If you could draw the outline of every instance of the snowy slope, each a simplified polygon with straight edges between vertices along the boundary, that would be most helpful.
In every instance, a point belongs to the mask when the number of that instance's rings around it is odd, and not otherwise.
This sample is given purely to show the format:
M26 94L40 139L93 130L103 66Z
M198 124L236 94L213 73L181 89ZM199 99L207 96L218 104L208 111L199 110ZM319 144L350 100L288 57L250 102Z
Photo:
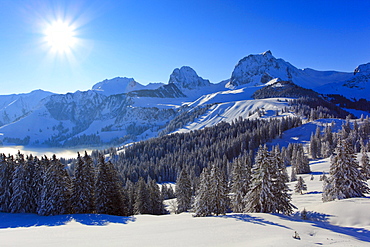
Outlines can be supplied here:
M221 122L231 122L239 117L246 118L244 119L250 118L251 119L260 118L257 112L258 109L264 110L265 114L261 118L275 117L276 111L280 112L283 108L288 106L285 98L268 98L270 99L254 100L247 100L231 101L220 103L214 103L214 105L210 107L208 111L193 122L186 125L175 132L182 133L213 126ZM201 103L209 103L214 101L218 97L214 97L206 101L201 101ZM279 117L287 116L291 116L290 112L284 114L280 114ZM221 95L221 97L225 95Z

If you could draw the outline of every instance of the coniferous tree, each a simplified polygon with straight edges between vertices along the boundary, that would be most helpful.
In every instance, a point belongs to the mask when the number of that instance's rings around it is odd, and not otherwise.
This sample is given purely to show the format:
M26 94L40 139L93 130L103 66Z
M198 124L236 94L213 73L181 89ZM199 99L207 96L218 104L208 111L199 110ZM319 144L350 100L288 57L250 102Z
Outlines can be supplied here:
M215 214L216 215L225 214L228 207L229 202L228 197L228 192L227 183L225 175L223 171L221 171L219 164L214 163L216 164L213 164L211 169L209 179L210 177L210 186L209 190L210 194L210 199L211 213Z
M309 160L308 159L306 155L305 157L303 146L302 144L297 144L299 145L294 145L294 147L292 156L292 165L293 167L294 165L296 174L306 174L311 172L309 164Z
M251 166L247 161L248 159L240 157L235 160L233 164L232 177L231 191L232 195L231 200L231 204L233 212L238 213L239 213L243 212L245 207L244 198L249 188L251 176Z
M270 213L275 211L276 206L275 204L276 200L275 195L273 189L273 174L274 167L270 165L272 162L266 146L260 146L256 156L254 165L252 169L251 182L250 188L248 192L245 197L245 204L246 202L245 212L253 212Z
M177 209L177 213L185 212L189 210L191 208L192 198L192 188L191 184L190 179L185 169L182 169L176 183L176 189L177 205L178 205Z
M210 169L208 168L204 168L202 173L201 173L199 185L195 195L195 198L193 206L193 210L195 214L194 216L198 217L202 217L211 215L212 210L212 206L210 204L210 185L211 187L210 178Z
M318 139L317 136L312 133L311 135L310 142L310 147L309 145L310 149L309 148L310 152L310 153L313 159L316 159L320 157L319 152L319 145L321 140Z
M137 183L136 184L136 195L135 199L134 210L135 214L149 214L151 209L150 206L150 196L148 187L143 178L141 177Z
M131 180L127 180L126 182L125 189L127 197L127 211L128 215L133 215L134 213L135 195L135 190L134 183L131 182Z
M10 208L11 213L26 213L28 204L31 199L28 192L30 182L28 177L26 163L23 155L19 151L16 157L15 169L13 174L11 186L12 188L12 195L11 199Z
M78 152L77 162L76 160L73 182L73 192L71 200L73 207L73 213L84 214L93 213L95 210L95 199L94 195L95 191L95 175L92 158L85 152L85 155L83 159Z
M279 146L275 146L270 154L271 158L271 164L273 167L272 173L273 183L273 188L274 198L276 199L274 212L278 213L282 213L288 215L292 213L294 206L291 202L291 197L288 192L290 191L288 185L286 184L289 180L282 156L280 151Z
M306 186L304 179L300 176L299 176L297 184L295 186L295 192L298 193L303 194L304 189L306 192L307 188L307 184Z
M163 198L158 185L157 184L155 180L150 180L148 184L149 196L149 204L150 204L149 208L150 208L149 212L150 214L159 215L164 214L164 211Z
M43 189L42 189L40 206L38 208L38 214L43 216L54 215L66 214L70 212L70 205L71 181L66 169L62 163L53 155L52 159L48 160L46 156L43 161L44 165L46 165L45 170L43 176Z
M29 199L29 203L28 203L26 208L26 212L33 213L37 213L37 210L39 206L41 200L41 196L43 185L43 170L40 164L40 162L38 158L31 155L29 155L26 159L26 166L27 188L28 186L27 191Z
M99 160L97 177L95 185L95 200L96 212L100 214L106 214L123 216L127 216L127 202L123 191L123 187L119 180L117 172L113 165L110 161L105 162L103 155L100 155Z
M12 193L12 184L13 174L14 168L13 159L14 158L10 157L6 160L6 156L4 154L0 154L0 211L3 212L11 212L10 203L11 205Z
M341 140L336 150L336 155L332 159L330 169L330 176L324 184L323 193L323 201L329 201L337 199L339 200L342 199L356 197L363 197L369 190L364 177L361 173L359 169L359 165L356 159L353 148L347 140Z
M368 154L367 154L365 145L362 145L361 151L362 155L361 160L361 172L365 179L370 179L370 163Z
M291 168L291 172L290 181L292 182L297 181L297 176L296 169L295 165L292 165Z

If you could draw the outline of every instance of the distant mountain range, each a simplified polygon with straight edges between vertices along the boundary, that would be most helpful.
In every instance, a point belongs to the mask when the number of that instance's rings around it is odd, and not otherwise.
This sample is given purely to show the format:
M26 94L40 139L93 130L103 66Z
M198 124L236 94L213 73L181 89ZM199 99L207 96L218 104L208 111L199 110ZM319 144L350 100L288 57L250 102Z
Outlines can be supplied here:
M353 73L330 71L318 71L311 69L299 69L282 59L277 59L268 51L261 54L250 55L240 60L235 67L229 79L214 84L201 77L191 68L187 66L176 68L170 76L167 84L159 83L143 85L131 78L119 77L97 83L89 91L63 94L59 94L38 90L26 94L0 95L0 141L4 144L55 146L91 146L118 145L129 142L141 140L156 136L165 129L170 125L176 127L174 131L187 131L212 125L222 121L230 121L239 117L252 117L257 108L272 109L280 109L286 106L276 99L262 100L264 98L278 97L293 98L323 94L338 94L350 101L361 99L370 100L370 63L358 66Z

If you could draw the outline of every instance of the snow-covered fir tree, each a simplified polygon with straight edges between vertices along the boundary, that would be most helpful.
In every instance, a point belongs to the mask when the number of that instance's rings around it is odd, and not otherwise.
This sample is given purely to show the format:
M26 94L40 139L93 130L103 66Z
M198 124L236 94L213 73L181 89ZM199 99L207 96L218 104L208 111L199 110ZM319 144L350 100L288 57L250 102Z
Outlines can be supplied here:
M148 184L149 198L149 214L159 215L164 214L165 210L164 211L163 198L158 185L157 184L155 180L150 180Z
M127 216L127 202L125 197L123 193L123 187L119 180L117 171L113 165L110 161L106 162L104 157L102 154L99 158L98 169L97 177L95 187L95 200L96 212L102 214L107 214L123 216Z
M221 169L219 164L215 163L212 166L209 179L210 179L210 186L209 190L210 194L210 200L211 212L216 215L225 214L227 210L229 204L228 193L228 188L226 178L224 173Z
M245 197L245 207L244 211L254 213L252 212L270 213L275 212L276 205L275 204L276 200L273 187L273 172L277 170L271 165L272 161L266 146L260 146L257 152L254 165L252 169L251 182L250 188L248 192Z
M212 210L212 206L210 203L210 188L211 184L210 179L210 169L207 167L203 169L203 170L200 177L200 182L198 187L196 191L195 198L193 206L193 210L195 214L194 216L198 217L202 217L206 216L211 215Z
M9 157L7 160L5 154L0 154L0 211L3 212L11 212L10 203L11 203L12 195L12 183L14 167L13 161L13 157Z
M297 193L303 194L304 193L302 192L307 190L307 186L304 180L301 176L299 176L297 184L295 186L295 190L293 190Z
M249 188L251 176L251 164L248 163L249 159L245 155L242 157L238 157L233 163L232 173L231 188L231 203L232 211L236 213L240 213L244 211L245 206L244 202L244 198Z
M151 209L150 208L150 196L148 187L143 178L142 179L142 176L136 184L136 195L135 199L134 210L135 214L149 214Z
M288 215L292 213L292 209L296 207L291 203L291 197L288 192L290 191L288 185L286 184L289 180L289 179L283 159L278 145L272 148L272 150L270 154L271 158L271 164L275 170L272 175L273 179L273 190L274 196L276 199L276 203L275 212L284 214Z
M331 161L330 172L330 177L324 182L323 193L322 201L331 201L336 199L340 200L341 199L356 197L363 197L369 190L368 186L363 175L359 169L359 164L356 158L353 148L350 143L346 140L340 140L336 149L336 153L333 157Z
M95 196L94 198L95 190L95 173L92 160L90 156L86 153L83 159L78 152L77 160L75 166L73 181L73 193L71 199L74 213L82 214L91 213L95 212Z
M178 204L177 211L179 213L188 211L191 207L192 199L192 188L190 179L185 169L182 169L177 180L176 185L176 190L177 206Z
M30 183L25 160L23 154L19 153L16 156L15 169L13 174L11 186L12 190L12 195L11 199L10 208L11 213L24 213L28 212L28 205L31 199L28 192Z
M290 202L291 199L288 193L289 190L286 184L287 178L284 168L284 164L283 160L279 155L278 149L270 153L268 151L266 146L260 147L257 153L254 166L252 170L251 184L248 192L245 197L246 206L245 208L245 212L277 213L290 214L294 207Z
M26 208L26 212L32 213L36 213L41 201L41 196L43 185L43 169L38 158L37 157L33 157L32 154L26 157L26 172L28 179L27 191L30 200Z
M361 148L361 172L365 179L370 179L370 162L369 157L367 153L366 146L363 144Z
M296 174L307 174L311 172L308 158L304 153L303 145L301 144L297 144L293 145L293 150L291 163L295 170Z
M43 216L54 215L66 214L70 212L71 180L63 164L54 155L50 161L47 157L44 157L42 162L44 163L45 169L43 176L43 189L42 189L40 205L38 209L38 214Z

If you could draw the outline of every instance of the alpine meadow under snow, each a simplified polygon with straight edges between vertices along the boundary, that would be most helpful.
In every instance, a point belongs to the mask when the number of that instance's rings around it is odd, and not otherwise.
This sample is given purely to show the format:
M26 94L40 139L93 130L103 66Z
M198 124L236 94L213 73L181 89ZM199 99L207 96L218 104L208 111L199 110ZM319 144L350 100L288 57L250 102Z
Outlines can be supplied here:
M370 131L369 64L359 65L353 73L299 69L282 59L276 59L269 50L261 54L247 56L238 62L229 79L215 84L201 77L191 68L186 66L174 70L167 84L157 83L144 86L132 78L119 77L97 83L88 91L63 94L56 94L39 90L26 94L0 96L0 139L5 154L0 154L0 238L1 246L200 246L368 246L370 242L370 193L369 189L370 169ZM32 154L28 150L53 150L95 150L68 156L53 155L49 152ZM7 155L8 148L18 144L21 151Z

